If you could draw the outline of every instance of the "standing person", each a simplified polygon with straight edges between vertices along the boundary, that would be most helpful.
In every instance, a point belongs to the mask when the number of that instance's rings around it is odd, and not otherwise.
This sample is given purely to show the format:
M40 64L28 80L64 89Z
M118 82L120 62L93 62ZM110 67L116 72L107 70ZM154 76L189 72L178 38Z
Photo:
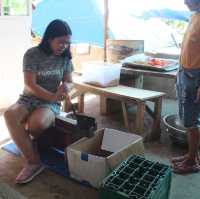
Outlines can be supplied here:
M182 174L185 173L198 172L200 168L199 163L198 151L200 135L199 136L200 118L200 0L185 0L185 3L193 14L184 37L182 44L180 60L180 68L177 77L177 93L179 105L179 114L180 118L187 130L188 142L188 152L186 155L172 159L172 164L174 172Z
M25 54L23 60L24 84L24 89L23 93L15 104L8 108L4 115L7 126L12 138L22 153L25 160L24 167L16 178L16 183L26 183L30 181L45 168L41 163L39 155L36 149L33 145L31 137L38 138L44 130L53 125L56 115L59 114L60 108L60 102L69 96L67 95L69 86L72 82L71 73L73 69L71 62L70 43L72 33L68 24L61 20L53 20L48 26L44 34L44 37L39 45L28 50Z

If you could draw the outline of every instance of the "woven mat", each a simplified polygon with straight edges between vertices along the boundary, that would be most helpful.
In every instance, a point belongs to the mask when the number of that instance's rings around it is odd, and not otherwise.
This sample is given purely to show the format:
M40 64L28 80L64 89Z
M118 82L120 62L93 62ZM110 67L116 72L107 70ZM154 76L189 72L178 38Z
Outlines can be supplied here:
M18 192L12 188L8 185L4 183L0 182L0 199L27 199L25 196L21 195L22 194Z

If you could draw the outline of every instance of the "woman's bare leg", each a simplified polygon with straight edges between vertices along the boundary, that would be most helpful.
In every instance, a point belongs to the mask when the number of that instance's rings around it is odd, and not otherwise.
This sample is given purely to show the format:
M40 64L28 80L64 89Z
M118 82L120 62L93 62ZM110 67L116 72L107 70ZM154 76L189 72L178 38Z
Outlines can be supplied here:
M200 136L199 129L197 128L191 128L187 129L187 134L188 138L187 136L188 144L188 153L182 156L178 157L172 159L172 163L178 163L182 162L186 160L189 160L191 162L195 162L195 160L198 164L200 163L198 150L200 142L199 143Z
M32 142L30 137L28 133L25 129L24 126L24 122L29 115L29 113L25 106L21 104L16 103L10 107L5 111L4 116L8 129L12 138L18 147L21 151L24 157L28 164L29 163L34 164L39 162L40 161L38 156L35 152L33 148Z
M21 171L16 178L16 183L26 183L30 181L45 168L43 166L40 162L39 154L37 152L34 148L32 142L30 135L30 132L34 137L38 137L41 134L43 130L47 128L54 122L55 118L54 114L48 109L41 108L37 109L29 116L28 112L24 106L19 104L15 104L9 108L5 113L4 115L8 128L13 139L18 147L22 152L26 161L26 163ZM25 128L24 121L28 118L27 123L28 121L28 128L26 131Z
M55 116L53 112L50 109L46 108L39 108L34 111L33 112L29 118L28 117L27 125L29 132L34 138L38 138L43 132L53 124L55 120Z
M197 128L191 128L193 129L188 129L188 143L189 147L188 158L190 161L195 162L195 159L199 158L198 157L199 140L200 139L199 130L198 128Z

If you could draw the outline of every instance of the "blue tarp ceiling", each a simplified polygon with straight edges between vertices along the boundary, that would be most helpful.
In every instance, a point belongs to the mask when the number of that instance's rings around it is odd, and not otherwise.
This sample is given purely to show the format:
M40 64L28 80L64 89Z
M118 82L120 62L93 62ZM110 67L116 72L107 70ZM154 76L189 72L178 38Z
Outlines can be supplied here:
M98 8L94 0L44 0L38 4L36 9L33 12L33 16L32 25L33 31L41 35L43 34L46 27L49 22L55 19L61 19L66 20L69 24L73 32L73 42L90 42L99 44L103 44L103 18L101 12Z

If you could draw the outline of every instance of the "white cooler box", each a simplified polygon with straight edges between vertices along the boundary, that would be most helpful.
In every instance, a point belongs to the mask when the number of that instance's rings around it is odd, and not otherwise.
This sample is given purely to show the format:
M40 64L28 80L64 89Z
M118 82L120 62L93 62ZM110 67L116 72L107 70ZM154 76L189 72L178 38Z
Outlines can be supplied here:
M87 183L94 187L99 188L102 181L107 175L125 159L132 154L140 155L144 155L144 148L143 141L142 137L134 134L127 133L120 131L112 129L106 129L108 128L96 131L95 136L91 138L83 138L76 142L66 148L65 152L66 158L68 161L68 165L70 176L75 179L81 182Z
M84 62L86 63L82 63L82 78L83 82L91 84L102 87L107 87L116 86L119 84L121 68L121 64L112 64L100 62Z

